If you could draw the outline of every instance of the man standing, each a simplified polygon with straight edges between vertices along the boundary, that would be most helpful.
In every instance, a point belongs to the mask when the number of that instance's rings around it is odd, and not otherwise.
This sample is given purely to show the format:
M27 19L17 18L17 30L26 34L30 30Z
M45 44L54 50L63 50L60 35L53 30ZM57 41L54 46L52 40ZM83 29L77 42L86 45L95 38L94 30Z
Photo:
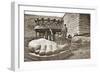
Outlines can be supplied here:
M62 29L62 33L61 31L62 35L62 37L65 38L67 37L67 34L68 30L66 26L66 25L65 23Z

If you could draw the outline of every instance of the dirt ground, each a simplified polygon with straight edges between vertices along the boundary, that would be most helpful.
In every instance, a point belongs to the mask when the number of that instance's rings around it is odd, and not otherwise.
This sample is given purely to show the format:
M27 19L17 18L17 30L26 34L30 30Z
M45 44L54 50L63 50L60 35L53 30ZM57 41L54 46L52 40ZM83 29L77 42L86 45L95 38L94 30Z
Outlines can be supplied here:
M90 57L90 47L88 46L84 46L86 47L81 47L77 49L72 51L73 55L68 58L69 59L89 59Z

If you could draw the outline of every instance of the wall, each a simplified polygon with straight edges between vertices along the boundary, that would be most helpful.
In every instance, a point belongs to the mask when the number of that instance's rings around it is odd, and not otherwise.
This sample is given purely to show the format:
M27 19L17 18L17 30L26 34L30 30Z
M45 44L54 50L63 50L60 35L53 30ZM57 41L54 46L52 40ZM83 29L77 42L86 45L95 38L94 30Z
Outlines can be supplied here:
M68 29L68 35L71 34L72 36L77 33L79 33L79 14L77 13L67 13L65 14L63 20L64 18L64 25L65 23Z
M65 23L68 29L68 35L71 34L72 36L76 34L83 35L81 34L86 34L86 33L90 34L90 26L91 28L90 23L90 15L89 14L85 14L73 13L66 13L63 18L64 20L64 25Z

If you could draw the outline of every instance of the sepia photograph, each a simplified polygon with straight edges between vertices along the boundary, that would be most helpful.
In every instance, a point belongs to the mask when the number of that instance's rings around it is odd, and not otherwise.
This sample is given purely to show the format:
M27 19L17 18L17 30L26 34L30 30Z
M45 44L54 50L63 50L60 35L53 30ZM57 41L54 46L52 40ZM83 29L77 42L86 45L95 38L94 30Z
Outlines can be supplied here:
M95 41L99 39L96 39L97 29L97 8L93 7L76 5L67 5L63 6L57 5L34 5L34 3L30 3L14 2L15 3L12 3L11 11L12 9L11 16L12 14L11 21L11 65L11 69L15 71L22 70L42 70L47 68L48 69L59 69L63 68L67 69L77 67L86 67L95 66L97 65L98 57L100 55L97 54L98 50L97 44L99 44Z
M90 51L90 32L90 14L82 13L76 13L58 12L40 11L24 11L24 62L37 61L41 61L58 60L65 60L82 59L89 59L91 58Z

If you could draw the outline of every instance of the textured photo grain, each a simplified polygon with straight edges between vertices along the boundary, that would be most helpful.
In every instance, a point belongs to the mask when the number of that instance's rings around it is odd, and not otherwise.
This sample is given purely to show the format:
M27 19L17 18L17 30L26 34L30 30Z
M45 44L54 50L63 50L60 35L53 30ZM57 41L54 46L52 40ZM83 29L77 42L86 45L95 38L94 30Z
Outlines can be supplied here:
M57 60L65 60L82 59L89 59L90 57L90 14L74 13L62 13L38 12L27 12L25 13L24 14L24 60L25 62L36 61L40 61Z

